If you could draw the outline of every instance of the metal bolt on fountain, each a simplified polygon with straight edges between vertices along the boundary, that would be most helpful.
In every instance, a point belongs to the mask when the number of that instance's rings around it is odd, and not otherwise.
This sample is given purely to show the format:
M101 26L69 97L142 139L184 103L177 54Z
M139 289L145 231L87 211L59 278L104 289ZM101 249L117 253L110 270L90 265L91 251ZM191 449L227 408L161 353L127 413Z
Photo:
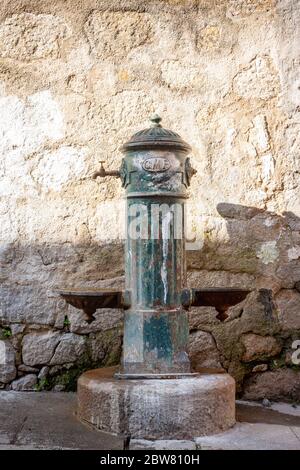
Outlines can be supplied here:
M191 179L196 172L192 167L188 155L192 148L177 134L160 126L161 117L154 115L150 128L137 132L121 149L124 156L119 170L106 171L102 161L100 170L93 177L119 177L126 192L127 236L125 246L125 289L63 289L58 292L67 302L85 312L87 321L93 321L93 315L98 309L119 308L124 309L124 336L121 369L116 373L110 369L100 369L87 372L80 377L78 385L79 417L100 429L113 433L129 432L134 436L148 438L167 437L183 437L215 433L234 425L234 380L227 374L199 374L191 372L187 346L189 333L187 311L193 306L214 306L218 313L217 318L222 321L227 317L226 312L229 307L239 303L246 298L249 290L217 288L206 289L186 288L185 246L185 204Z

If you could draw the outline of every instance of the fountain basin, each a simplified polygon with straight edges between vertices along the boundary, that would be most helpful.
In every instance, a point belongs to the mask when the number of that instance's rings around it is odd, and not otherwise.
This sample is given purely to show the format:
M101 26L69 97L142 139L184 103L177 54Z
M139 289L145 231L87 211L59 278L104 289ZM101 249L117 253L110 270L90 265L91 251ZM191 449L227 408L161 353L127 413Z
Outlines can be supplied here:
M227 312L228 308L237 304L238 304L244 300L251 291L247 289L233 288L207 288L201 289L191 288L191 306L212 306L216 309L218 313L217 317L220 321L224 321L228 317Z
M77 415L79 419L102 431L118 435L129 435L133 438L154 439L191 439L197 436L204 436L222 432L232 427L235 423L235 380L226 373L203 373L180 379L140 379L122 380L115 377L116 368L92 369L79 377L77 394L78 402Z
M97 309L114 308L124 308L123 291L107 288L108 289L90 288L83 289L77 288L66 288L57 290L56 291L66 302L76 308L83 310L86 316L86 321L90 323L95 320L93 315Z

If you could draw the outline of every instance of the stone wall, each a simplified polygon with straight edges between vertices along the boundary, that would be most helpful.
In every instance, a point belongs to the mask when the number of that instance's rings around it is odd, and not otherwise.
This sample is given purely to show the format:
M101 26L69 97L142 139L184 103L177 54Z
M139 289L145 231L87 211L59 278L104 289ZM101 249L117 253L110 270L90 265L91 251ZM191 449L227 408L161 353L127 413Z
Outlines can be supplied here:
M122 314L115 310L97 314L96 322L88 325L79 311L67 306L52 291L57 286L119 286L123 283L122 226L122 190L117 179L95 181L90 178L104 158L108 168L118 167L121 157L118 148L132 133L147 126L148 115L155 111L161 114L165 126L179 132L193 147L193 164L198 172L191 185L190 229L200 242L197 250L188 251L189 283L195 286L240 286L256 289L244 303L231 309L229 319L219 324L213 308L198 308L191 312L191 358L195 368L209 367L227 369L237 380L239 393L249 399L300 399L300 368L292 362L293 341L300 338L300 282L299 113L300 108L299 45L300 2L292 0L158 0L140 1L54 0L50 1L2 0L0 7L0 218L0 267L1 295L0 388L31 389L71 389L79 373L87 368L118 363L121 348Z

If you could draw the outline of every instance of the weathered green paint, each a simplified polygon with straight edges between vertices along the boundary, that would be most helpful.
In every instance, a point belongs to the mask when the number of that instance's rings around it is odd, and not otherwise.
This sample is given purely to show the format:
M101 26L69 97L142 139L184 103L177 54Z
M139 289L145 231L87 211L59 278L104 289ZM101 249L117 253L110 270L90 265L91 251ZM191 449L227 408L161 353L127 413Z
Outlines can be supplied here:
M127 205L126 209L127 233L125 248L125 291L113 290L106 291L94 289L66 289L58 291L66 301L76 307L84 310L88 321L93 321L96 308L124 308L124 336L122 365L120 376L124 377L152 375L168 376L168 374L190 374L190 365L187 352L188 332L187 312L181 302L181 292L186 280L184 229L185 217L185 202L190 179L194 172L187 155L191 149L178 134L161 127L159 116L152 118L153 126L137 133L121 148L124 156L119 170L106 171L102 163L100 170L94 173L93 177L119 176L126 191Z
M57 291L67 302L85 312L87 321L93 321L95 311L100 308L124 308L124 340L121 372L117 376L121 378L133 378L180 377L190 373L190 365L187 353L188 333L189 333L187 311L192 306L214 306L218 313L217 318L222 321L227 318L226 311L230 305L235 305L243 300L250 291L243 289L186 289L185 242L185 201L187 197L187 188L195 171L191 166L189 157L190 147L178 134L161 127L159 116L152 118L153 126L137 133L121 148L124 155L120 169L106 171L103 165L93 178L111 176L120 177L126 192L127 206L126 205L127 232L125 250L125 291L114 289L65 289Z
M173 349L171 333L171 326L167 315L157 314L150 317L148 321L145 321L144 326L144 330L143 339L145 343L147 349L151 350L156 350L157 358L159 360L163 360L170 361L170 364L172 364L172 357Z
M127 199L127 236L125 250L125 267L126 289L130 294L131 305L125 314L122 374L177 374L190 372L190 365L187 353L188 329L187 315L181 303L181 291L185 283L185 259L184 224L185 199L187 198L187 188L191 174L187 155L190 148L177 135L158 126L137 134L122 148L125 154L120 172ZM135 227L140 224L143 233L136 237ZM168 140L160 141L161 137Z
M189 331L186 311L192 306L214 306L218 312L217 318L224 320L229 306L237 304L245 298L249 291L241 289L186 289L185 242L185 202L191 178L195 172L191 166L188 154L191 149L177 134L159 126L160 118L156 116L152 128L137 132L122 148L124 157L119 171L106 171L103 166L93 177L119 176L126 191L127 205L126 209L127 233L125 248L125 291L90 289L86 290L70 289L59 290L60 294L72 305L85 311L88 321L94 321L93 313L99 308L124 308L124 336L122 365L119 377L129 378L142 377L168 377L173 374L179 377L190 373L190 365L187 352L188 335Z

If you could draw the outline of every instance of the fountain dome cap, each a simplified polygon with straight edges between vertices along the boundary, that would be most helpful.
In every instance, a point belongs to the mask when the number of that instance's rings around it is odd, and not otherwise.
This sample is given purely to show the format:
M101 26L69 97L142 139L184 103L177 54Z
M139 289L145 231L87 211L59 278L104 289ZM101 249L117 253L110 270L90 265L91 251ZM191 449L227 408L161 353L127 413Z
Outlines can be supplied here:
M191 149L190 145L183 140L179 135L173 131L163 128L160 123L162 119L156 113L149 119L152 123L151 127L140 131L134 134L120 149L123 153L131 150L154 149L160 147L180 150L189 153Z

